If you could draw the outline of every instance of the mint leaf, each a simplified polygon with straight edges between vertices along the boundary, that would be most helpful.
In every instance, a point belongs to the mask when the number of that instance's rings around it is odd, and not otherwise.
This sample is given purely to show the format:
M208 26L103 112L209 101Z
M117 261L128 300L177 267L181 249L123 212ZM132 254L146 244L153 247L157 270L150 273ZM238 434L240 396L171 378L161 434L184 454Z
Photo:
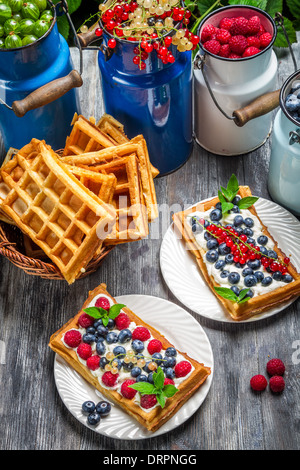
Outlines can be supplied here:
M166 402L166 398L162 392L160 392L156 394L157 401L161 407L162 408L164 408Z
M154 385L150 383L146 382L140 382L133 384L128 386L128 387L138 391L142 395L154 394L156 390L157 393L157 391Z
M227 185L227 190L234 194L234 196L236 195L239 189L239 184L237 178L234 174L232 174Z
M108 313L106 310L100 307L89 307L83 310L83 311L89 315L90 316L96 319L102 318L102 317L107 315Z
M153 378L154 384L157 390L161 390L163 387L164 383L164 379L165 379L163 370L159 367L158 366L157 372L154 372L153 374Z
M252 206L252 205L260 198L256 197L248 196L250 197L246 197L239 200L237 204L240 209L246 209Z
M242 289L239 294L238 297L238 301L239 301L245 298L246 295L248 291L248 289Z
M237 304L241 304L247 302L250 298L251 297L246 297L241 300L237 302L239 303Z
M234 205L230 202L223 202L221 203L222 209L222 213L224 214L226 213L234 207Z
M220 190L218 190L218 197L220 202L223 203L221 202L226 202L226 200L224 196Z
M123 304L115 304L111 306L109 310L109 318L114 319L118 316L122 308L126 306Z
M170 384L169 384L163 387L163 394L168 398L173 396L178 390L174 385Z
M238 297L237 296L230 288L220 287L214 287L215 291L222 297L229 300L236 302L238 301Z

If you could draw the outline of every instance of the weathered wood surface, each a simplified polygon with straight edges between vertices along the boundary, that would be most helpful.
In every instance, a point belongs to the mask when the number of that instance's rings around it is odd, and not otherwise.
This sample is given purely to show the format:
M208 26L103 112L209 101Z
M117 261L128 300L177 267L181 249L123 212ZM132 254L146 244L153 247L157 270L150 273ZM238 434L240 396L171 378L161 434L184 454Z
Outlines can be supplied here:
M4 258L0 257L0 314L1 322L0 339L1 343L0 366L0 448L7 450L121 450L128 449L171 450L248 450L299 449L299 367L292 358L296 342L300 340L299 300L276 316L257 322L245 324L228 324L215 322L190 312L203 327L212 345L215 364L214 379L208 396L198 411L183 425L169 434L143 441L121 441L102 437L79 423L66 408L59 396L54 382L53 369L54 355L48 347L48 338L80 308L88 291L104 281L113 295L130 294L144 294L153 295L179 303L169 291L161 275L159 264L160 245L170 220L162 230L160 239L148 239L118 247L111 252L97 272L69 287L63 281L49 281L27 275ZM157 179L155 184L159 203L184 205L215 195L220 185L225 183L234 171L241 184L248 184L256 195L269 199L266 185L271 143L270 138L262 147L250 154L237 157L224 157L211 154L196 145L188 162L178 171L168 176ZM84 56L84 84L80 92L83 115L99 118L103 112L99 76L95 52L86 52ZM281 357L287 365L286 389L280 397L267 392L259 396L250 392L249 378L256 373L264 373L268 357ZM278 88L294 70L288 51L279 51ZM78 55L76 49L72 53L76 67L78 63Z

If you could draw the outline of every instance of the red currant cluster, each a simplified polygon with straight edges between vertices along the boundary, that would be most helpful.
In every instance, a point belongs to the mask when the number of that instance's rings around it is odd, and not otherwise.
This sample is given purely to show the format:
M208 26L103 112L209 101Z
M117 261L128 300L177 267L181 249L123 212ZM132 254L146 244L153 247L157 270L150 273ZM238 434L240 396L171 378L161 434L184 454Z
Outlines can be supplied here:
M288 258L284 258L283 263L278 260L268 257L262 254L259 246L256 246L252 243L247 243L247 236L243 234L239 235L237 231L232 227L228 228L211 224L206 227L206 230L210 233L217 239L219 243L225 243L227 247L229 247L233 256L233 261L242 265L246 265L247 261L258 259L260 260L262 265L265 269L269 268L272 272L279 271L283 274L288 273L287 266L291 260ZM205 220L200 218L199 223L204 227Z
M117 43L116 38L124 39L140 43L134 49L133 63L135 64L142 70L146 68L145 61L152 51L156 51L157 57L165 64L174 62L175 58L173 54L169 49L174 44L180 52L195 49L199 42L199 37L188 30L187 26L190 21L191 13L188 9L181 7L179 0L136 0L138 1L125 0L121 1L115 0L108 5L107 7L105 3L100 5L100 17L105 30L115 37L109 39L107 44L109 48L115 48ZM97 28L94 33L100 37L103 33L102 28ZM179 24L182 29L178 29Z

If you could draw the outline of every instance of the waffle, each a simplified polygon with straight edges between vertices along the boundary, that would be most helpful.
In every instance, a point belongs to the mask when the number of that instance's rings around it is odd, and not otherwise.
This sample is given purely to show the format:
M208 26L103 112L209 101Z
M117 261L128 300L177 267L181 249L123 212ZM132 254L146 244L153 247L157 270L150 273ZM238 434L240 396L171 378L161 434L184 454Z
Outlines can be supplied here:
M213 276L209 274L205 261L206 250L196 242L195 236L187 219L187 216L197 211L202 213L207 211L215 206L219 202L219 198L214 198L206 202L200 203L185 211L179 212L173 215L175 232L186 245L188 251L194 258L207 284L215 296L217 297L224 309L224 313L229 315L233 320L238 321L245 320L273 308L299 296L300 292L300 275L291 263L287 266L288 272L294 279L291 283L281 285L273 290L255 295L244 303L237 303L224 298L217 294L214 288L220 286ZM250 213L257 218L262 228L261 233L267 236L274 245L272 249L276 252L279 259L283 261L286 256L280 249L277 243L269 232L267 228L260 219L253 204L249 209ZM240 186L238 194L243 198L252 196L250 188L246 186ZM270 276L268 272L264 271L264 274ZM235 271L239 270L236 267Z
M114 118L110 115L106 114L104 114L101 118L96 124L99 129L106 135L111 139L113 140L115 145L117 145L125 143L129 141L129 139L126 135L124 131L124 126Z
M89 167L110 162L118 158L125 158L133 154L136 156L138 162L141 181L148 217L149 222L153 221L158 215L157 201L149 157L145 140L142 136L138 136L128 142L117 146L104 149L97 152L90 152L79 155L67 156L61 156L61 162L71 165Z
M71 173L67 170L55 153L44 141L38 142L34 141L21 151L1 169L0 197L1 207L5 214L13 220L23 233L31 238L57 266L68 283L73 283L78 275L83 272L96 250L100 248L115 221L115 215L113 209L102 201L90 191Z
M65 333L70 330L79 330L79 325L78 320L84 309L90 305L94 305L97 298L104 296L108 299L111 305L116 304L116 300L107 292L105 284L101 284L90 293L82 308L76 316L50 337L49 347L61 357L89 383L102 394L117 405L134 418L149 431L154 432L170 419L205 382L211 373L211 369L203 364L191 358L184 352L177 350L176 363L183 361L190 362L191 368L190 374L179 380L175 378L175 382L177 390L175 394L167 399L164 408L159 405L147 410L139 404L140 393L138 391L133 399L123 397L121 386L123 381L127 379L132 379L130 372L126 372L124 365L116 378L116 386L110 387L104 385L102 379L104 373L103 369L99 368L94 371L88 368L86 360L80 359L77 353L77 349L64 345ZM161 333L146 323L127 307L123 307L121 312L129 317L130 323L130 327L133 331L137 325L146 328L154 339L160 340L162 348L161 353L163 358L165 355L164 351L170 347L174 347ZM104 341L107 353L109 349L109 345ZM150 355L145 346L145 356Z

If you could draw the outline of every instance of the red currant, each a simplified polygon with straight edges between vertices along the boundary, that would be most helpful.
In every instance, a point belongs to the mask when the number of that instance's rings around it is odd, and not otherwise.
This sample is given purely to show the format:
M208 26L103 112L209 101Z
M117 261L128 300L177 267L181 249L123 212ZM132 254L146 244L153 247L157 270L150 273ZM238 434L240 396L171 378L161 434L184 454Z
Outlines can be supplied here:
M140 57L138 56L134 56L133 58L133 62L136 66L137 65L140 63Z
M101 37L103 33L103 30L101 28L97 28L95 31L95 35L99 37Z
M110 9L109 9L107 10L106 10L105 14L107 18L108 19L112 19L114 16L114 11Z
M167 47L171 45L172 43L172 37L170 36L166 36L164 40L165 46Z
M113 37L112 39L109 39L107 44L109 48L113 49L114 48L116 47L116 41Z
M284 261L284 263L288 265L290 262L290 258L289 257L285 257L283 261Z

